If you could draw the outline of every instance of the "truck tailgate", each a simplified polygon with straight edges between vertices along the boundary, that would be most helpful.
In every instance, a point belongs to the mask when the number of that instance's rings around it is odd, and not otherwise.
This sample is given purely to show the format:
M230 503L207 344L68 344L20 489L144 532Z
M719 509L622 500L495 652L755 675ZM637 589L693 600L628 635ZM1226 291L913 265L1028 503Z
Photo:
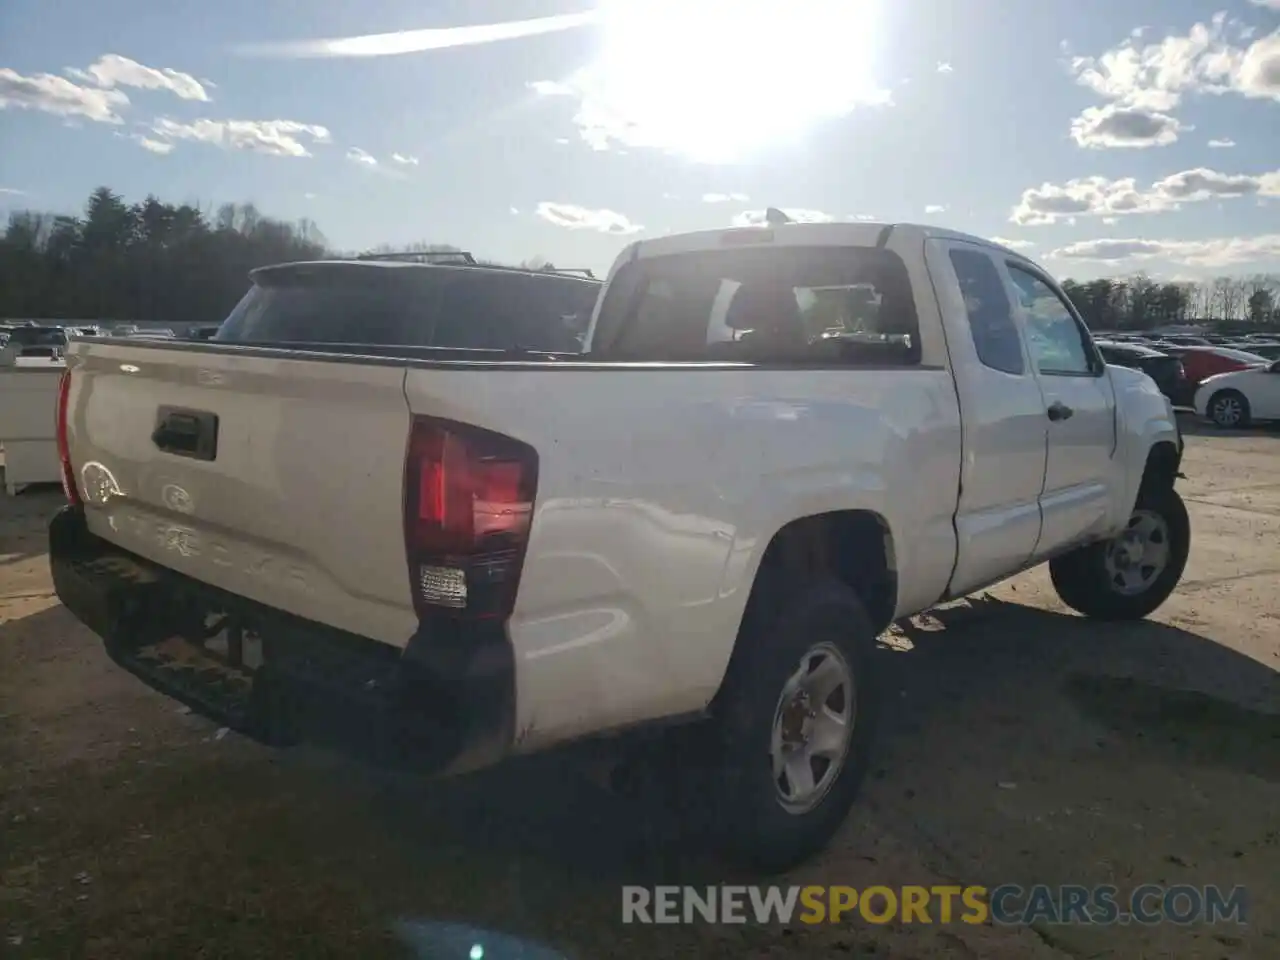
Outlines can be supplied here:
M177 344L113 344L82 340L69 350L68 442L90 530L110 542L198 580L285 611L401 647L416 629L403 546L402 517L403 466L409 422L402 367L282 354L270 357Z

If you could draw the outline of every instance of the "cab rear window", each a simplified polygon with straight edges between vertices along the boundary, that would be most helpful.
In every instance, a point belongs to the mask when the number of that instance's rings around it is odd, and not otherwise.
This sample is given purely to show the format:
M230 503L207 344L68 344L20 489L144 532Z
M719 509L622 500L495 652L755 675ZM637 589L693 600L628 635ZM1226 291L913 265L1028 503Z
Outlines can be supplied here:
M608 288L590 353L593 357L639 361L729 361L826 365L869 364L911 365L920 361L918 320L905 267L897 255L882 249L826 246L712 251L635 260L621 268Z

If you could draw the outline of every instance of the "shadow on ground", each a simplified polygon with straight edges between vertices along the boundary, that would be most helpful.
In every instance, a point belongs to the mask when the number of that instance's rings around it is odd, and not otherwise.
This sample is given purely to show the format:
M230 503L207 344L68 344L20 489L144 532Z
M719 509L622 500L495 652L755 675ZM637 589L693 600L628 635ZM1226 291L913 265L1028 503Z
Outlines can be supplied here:
M274 753L215 731L106 664L93 639L55 608L0 625L0 870L0 933L22 938L35 955L163 956L210 955L245 957L405 955L390 931L394 923L451 922L451 941L426 938L427 956L449 958L471 925L533 937L580 958L683 957L921 956L877 947L888 933L875 928L840 934L753 928L624 927L619 924L620 883L709 882L729 873L673 822L661 790L625 800L598 790L564 755L537 757L451 783L425 783L305 751ZM1161 669L1138 671L1142 679L1111 679L1108 666L1184 662L1197 676L1266 698L1276 694L1275 673L1198 635L1153 623L1112 627L1013 604L977 603L905 626L879 658L886 688L901 693L889 710L885 765L868 789L873 810L886 810L893 795L921 794L921 806L897 804L896 821L930 836L946 860L948 836L937 820L954 785L945 756L963 757L975 737L1009 737L997 752L1017 759L1039 750L1033 731L1063 724L1059 737L1088 747L1103 726L1172 763L1218 763L1275 779L1276 717L1161 683ZM850 882L841 858L860 841L853 835L813 868L829 882ZM990 802L977 795L950 799L976 821L990 813ZM967 773L992 789L1001 772L982 757ZM95 750L70 749L77 739L93 740ZM905 875L874 882L918 883Z
M0 467L0 528L0 567L31 557L44 554L47 549L46 527L49 518L65 500L60 487L46 484L28 486L19 490L14 496L9 496L4 487L3 467Z
M1280 779L1280 672L1196 633L1153 620L1124 623L1103 623L985 596L951 605L897 626L894 632L907 641L906 650L891 637L883 660L887 677L896 675L900 687L911 694L909 707L897 702L899 724L917 725L923 716L943 714L961 698L987 697L1000 717L999 707L1055 689L1088 718L1145 747L1177 754L1179 760L1224 765L1275 781Z

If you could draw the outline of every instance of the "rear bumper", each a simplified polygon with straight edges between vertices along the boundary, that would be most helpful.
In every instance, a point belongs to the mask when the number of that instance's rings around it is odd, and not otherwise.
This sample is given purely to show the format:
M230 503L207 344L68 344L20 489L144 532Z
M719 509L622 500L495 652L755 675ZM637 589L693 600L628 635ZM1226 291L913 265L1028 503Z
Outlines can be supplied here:
M274 745L307 742L333 748L370 762L450 774L483 766L505 757L512 743L514 715L514 672L511 648L501 624L459 626L448 622L419 629L403 651L219 591L113 546L89 532L81 508L64 507L49 524L49 554L54 587L62 604L101 638L111 659L154 689L251 738ZM262 639L262 663L253 671L229 663L200 639L205 622L216 614Z

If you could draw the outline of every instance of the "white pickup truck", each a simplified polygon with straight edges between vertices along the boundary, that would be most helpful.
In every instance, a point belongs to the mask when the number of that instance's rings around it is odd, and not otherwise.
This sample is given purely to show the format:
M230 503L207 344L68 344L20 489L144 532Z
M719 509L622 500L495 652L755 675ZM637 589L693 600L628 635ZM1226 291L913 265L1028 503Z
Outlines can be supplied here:
M784 867L822 847L842 821L866 769L878 693L872 646L888 624L1047 562L1062 600L1085 615L1114 620L1147 616L1175 589L1189 552L1189 518L1175 489L1183 443L1170 403L1144 373L1104 365L1076 311L1049 276L1026 257L971 236L915 225L783 225L675 235L626 247L595 304L581 356L315 342L302 342L308 289L332 303L348 286L412 312L416 264L318 263L259 276L292 311L290 342L272 342L269 311L251 342L236 342L230 322L211 342L79 339L70 344L57 421L68 503L49 527L52 573L61 602L102 637L112 658L152 686L262 741L332 743L367 757L412 758L434 772L458 772L557 744L687 721L713 744L715 798L726 841L761 865Z

